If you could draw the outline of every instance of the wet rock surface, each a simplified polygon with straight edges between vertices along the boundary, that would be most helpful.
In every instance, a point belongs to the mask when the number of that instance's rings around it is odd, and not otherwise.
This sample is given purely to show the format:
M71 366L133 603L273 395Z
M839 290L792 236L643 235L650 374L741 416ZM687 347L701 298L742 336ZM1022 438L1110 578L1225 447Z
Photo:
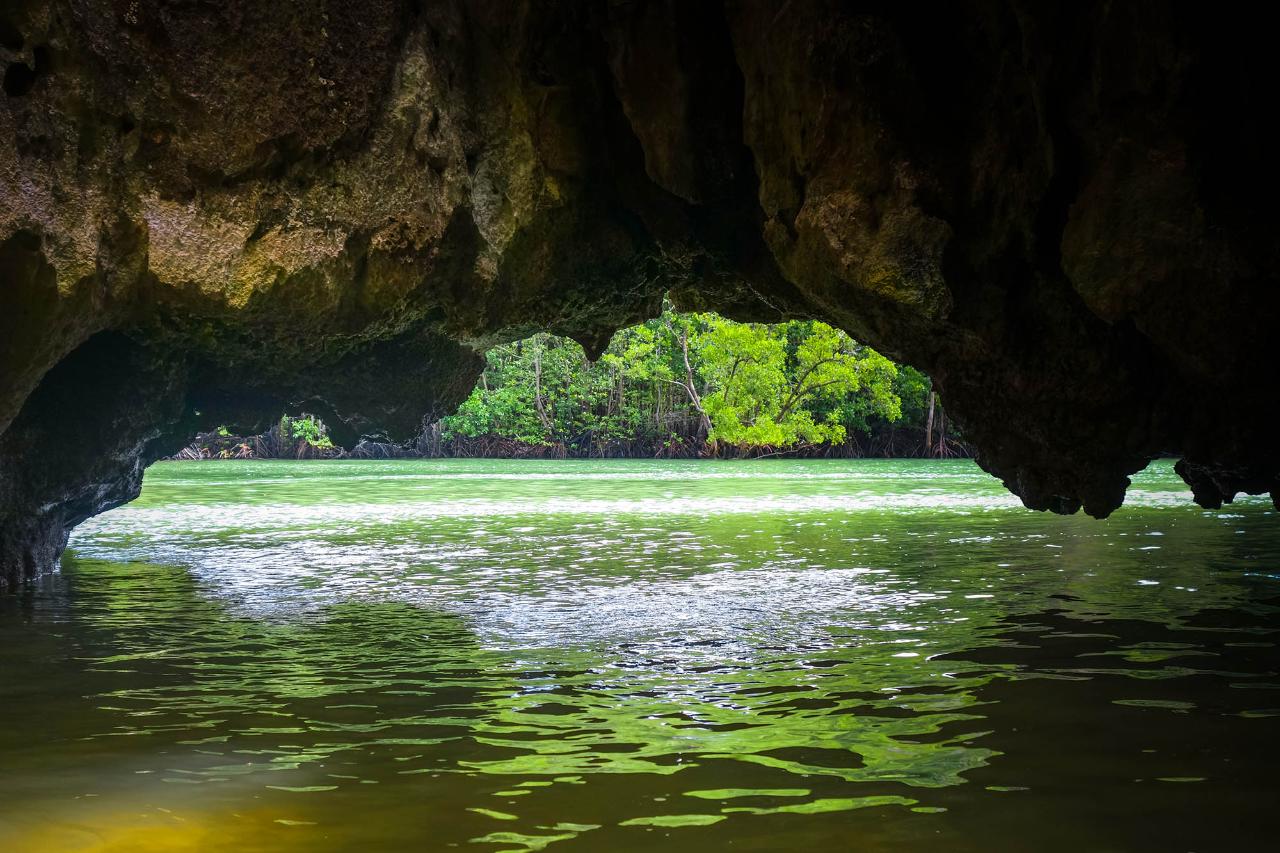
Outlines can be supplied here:
M1271 349L1277 312L1276 169L1264 128L1277 85L1266 34L1229 15L1166 4L952 4L736 3L375 2L344 5L16 0L0 16L0 585L55 566L71 525L135 496L143 467L211 423L253 429L291 405L324 414L339 438L404 434L465 398L485 346L547 328L599 350L615 329L655 313L664 294L744 320L816 316L931 374L989 470L1033 508L1104 516L1121 504L1129 476L1156 454L1174 453L1198 503L1216 507L1240 491L1279 494Z

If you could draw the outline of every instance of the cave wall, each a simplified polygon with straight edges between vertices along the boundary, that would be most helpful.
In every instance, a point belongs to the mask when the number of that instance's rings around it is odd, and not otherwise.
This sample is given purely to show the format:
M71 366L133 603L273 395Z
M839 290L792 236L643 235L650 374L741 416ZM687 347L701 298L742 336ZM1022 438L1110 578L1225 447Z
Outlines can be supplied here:
M137 496L142 468L208 424L252 428L291 405L322 413L348 442L364 434L406 435L466 397L486 346L547 328L599 351L615 329L656 313L666 291L684 308L711 308L743 320L818 317L931 374L984 465L1032 508L1104 516L1121 504L1129 476L1157 454L1174 453L1198 503L1215 507L1242 491L1280 496L1280 453L1268 435L1277 416L1269 355L1277 311L1276 173L1265 128L1277 81L1264 30L1229 14L1168 3L909 3L478 0L254 3L141 0L10 0L0 17L0 586L54 567L74 523Z

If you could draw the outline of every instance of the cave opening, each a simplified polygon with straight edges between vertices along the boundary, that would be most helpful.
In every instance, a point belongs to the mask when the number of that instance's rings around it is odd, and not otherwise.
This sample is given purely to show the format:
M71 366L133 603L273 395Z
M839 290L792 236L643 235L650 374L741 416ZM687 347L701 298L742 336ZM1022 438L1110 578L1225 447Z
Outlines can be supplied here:
M33 88L38 78L47 73L50 63L50 53L48 48L44 46L38 46L33 51L32 65L22 61L12 61L7 64L3 78L3 89L8 97L19 97L26 96Z

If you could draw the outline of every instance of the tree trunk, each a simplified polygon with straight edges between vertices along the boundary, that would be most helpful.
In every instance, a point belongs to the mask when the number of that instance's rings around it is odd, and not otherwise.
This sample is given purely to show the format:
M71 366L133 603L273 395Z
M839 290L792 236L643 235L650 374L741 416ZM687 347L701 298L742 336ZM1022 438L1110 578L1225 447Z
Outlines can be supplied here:
M926 456L933 456L933 429L935 409L936 392L931 390L929 394L927 415L926 420L926 437L925 446Z
M710 433L712 428L711 422L702 405L700 396L696 389L695 380L688 353L688 334L682 331L679 336L686 375L685 386L692 404L699 416L701 433L700 438L705 440Z
M553 433L552 425L544 405L542 393L541 347L540 343L535 345L534 353L535 407L536 413L547 437L551 437Z

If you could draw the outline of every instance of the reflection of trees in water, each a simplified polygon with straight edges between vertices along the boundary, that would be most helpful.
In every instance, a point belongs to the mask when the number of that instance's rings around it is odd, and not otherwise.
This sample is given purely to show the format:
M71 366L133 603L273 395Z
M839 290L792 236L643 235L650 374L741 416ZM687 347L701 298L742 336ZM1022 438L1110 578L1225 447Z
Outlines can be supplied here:
M266 620L231 617L219 601L201 596L187 571L165 567L103 562L83 567L69 566L65 575L74 590L75 607L57 629L66 674L52 678L47 669L32 677L70 687L62 694L31 697L41 713L70 709L82 737L113 738L112 752L136 744L140 752L154 753L159 742L210 757L201 773L210 776L291 769L358 746L377 746L385 734L411 729L426 743L458 733L456 722L436 716L444 709L464 708L475 704L475 639L458 618L395 603L345 603L295 619ZM220 765L211 753L229 755L242 748L257 756L232 768ZM90 691L92 706L74 700Z
M911 751L891 742L892 737L935 732L965 704L963 697L907 699L878 692L884 664L898 663L897 680L906 679L910 662L892 657L898 646L841 650L839 640L773 650L773 664L756 668L758 660L721 659L715 648L677 641L660 649L640 643L617 654L593 647L509 653L483 649L461 618L393 602L347 602L293 619L246 619L229 616L220 602L200 595L186 572L161 567L102 563L83 574L72 571L79 608L71 631L94 655L80 666L98 685L95 737L128 731L148 753L157 740L208 756L185 770L209 778L300 769L358 752L359 776L435 765L421 758L446 759L446 768L500 774L667 773L679 768L674 757L721 753L788 772L820 772L852 781L907 772L924 784L944 783L982 757L980 752L938 744ZM778 752L792 747L846 754L848 766L818 766Z
M708 553L733 549L747 567L794 559L813 561L835 536L848 543L846 559L857 566L892 566L838 610L802 612L808 601L797 598L788 619L827 621L820 631L778 631L775 616L725 631L705 631L626 649L600 645L586 620L579 643L550 651L505 652L481 648L472 629L488 634L483 613L459 617L385 600L352 600L306 614L279 612L272 618L239 619L198 589L187 572L129 564L95 564L91 573L70 572L87 648L114 650L87 667L89 674L116 673L97 698L115 710L109 726L177 739L208 730L224 754L241 746L278 752L252 765L260 771L295 769L357 748L395 754L399 747L433 747L468 739L468 750L446 750L465 769L489 773L670 773L673 755L720 755L790 773L822 773L854 781L893 778L920 785L949 784L985 758L985 751L934 737L904 747L904 741L962 725L975 683L908 654L956 653L979 645L1021 613L1047 606L1075 608L1085 617L1123 614L1176 622L1193 612L1186 603L1234 605L1244 593L1240 586L1206 579L1199 555L1229 553L1239 540L1228 527L1188 514L1158 541L1185 560L1163 559L1160 591L1136 585L1152 558L1136 548L1143 525L1133 518L1122 528L1062 518L1056 534L1038 538L1007 512L989 518L966 519L963 543L921 515L865 515L849 525L817 527L785 517L750 517L748 531L721 518L697 528L698 540ZM798 747L849 754L848 766L822 769L779 752ZM715 586L699 589L697 569L666 590L659 576L652 589L715 596ZM1019 594L973 599L994 580ZM1164 593L1192 583L1201 584L1190 599ZM538 600L515 598L507 606L538 608ZM792 605L778 588L774 604ZM209 773L227 773L226 767L212 762ZM769 589L749 593L763 604Z
M249 797L333 795L335 799L303 799L306 811L395 813L427 789L457 812L473 807L601 824L661 813L723 816L786 809L800 814L853 809L875 797L952 809L933 826L953 827L1006 810L978 797L990 786L1032 788L1008 793L1024 834L1082 804L1048 788L1093 774L1130 785L1142 743L1156 742L1162 776L1209 776L1212 756L1232 757L1244 770L1223 777L1265 791L1255 740L1275 727L1246 715L1280 705L1258 682L1275 652L1266 633L1278 627L1258 602L1260 581L1241 577L1277 556L1274 520L1250 509L1237 520L1188 511L1132 509L1104 523L1007 512L716 515L678 521L682 536L622 541L621 521L573 516L541 521L535 537L493 525L514 570L487 576L492 547L476 567L449 565L454 610L390 573L312 592L307 584L344 569L321 565L291 579L287 596L270 586L218 590L218 571L106 562L70 566L55 587L28 601L0 601L0 643L18 724L0 734L8 769L0 793L17 801L107 778L152 797L159 781L197 782L202 796L233 805ZM416 545L462 537L470 521L396 529ZM559 556L602 530L618 541L581 564ZM1224 815L1238 815L1223 789L1205 789ZM1208 754L1177 753L1175 747L1200 740ZM658 793L678 803L642 806ZM1081 829L1077 848L1099 846Z

